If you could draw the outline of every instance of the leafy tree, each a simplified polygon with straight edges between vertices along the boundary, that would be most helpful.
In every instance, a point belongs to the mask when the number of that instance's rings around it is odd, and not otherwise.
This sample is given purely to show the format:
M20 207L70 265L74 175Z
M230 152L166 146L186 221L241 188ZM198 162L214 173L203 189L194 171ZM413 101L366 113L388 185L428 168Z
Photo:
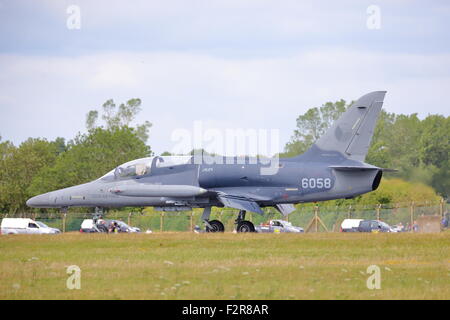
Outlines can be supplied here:
M117 108L117 106L113 99L107 100L102 106L103 113L101 118L105 121L106 129L111 130L122 127L129 127L134 120L136 116L141 110L141 100L137 98L128 100L126 103L121 103ZM136 134L143 142L147 142L149 135L149 130L152 125L149 121L146 121L142 124L136 126ZM97 122L99 114L95 109L88 112L86 119L86 129L91 130L97 127L96 121Z
M95 128L96 126L96 122L98 118L98 111L96 110L93 110L89 111L86 117L86 128L89 130L91 130Z
M34 176L43 168L54 163L58 156L59 148L59 144L55 142L49 142L44 139L37 139L29 138L16 149L10 142L2 143L0 148L2 154L0 162L0 206L4 211L15 212L26 209L25 202L31 195L27 190Z
M319 138L321 137L332 124L353 102L347 105L345 100L341 100L336 102L328 102L318 108L310 108L305 114L301 115L297 118L297 129L295 130L290 142L287 143L285 147L285 152L279 156L286 157L294 156L304 152Z
M387 113L386 111L382 110L379 116L378 122L375 128L371 143L366 159L367 162L384 168L388 168L392 167L390 150L389 145L389 137L393 134L395 119L395 113Z
M439 193L446 197L450 195L450 122L450 117L446 118L440 115L431 115L422 121L422 134L419 141L419 156L423 164L433 168L433 174L431 180L431 185L434 186Z
M143 124L139 125L136 126L136 133L137 137L141 139L143 142L147 142L149 137L149 131L152 125L149 121L145 121Z
M419 140L419 150L418 154L422 162L426 165L433 165L437 167L441 167L447 163L449 159L450 149L450 117L446 118L440 115L431 115L422 121L422 133Z
M14 145L9 141L1 142L1 136L0 139L0 210L4 211L9 211L9 205L8 200L10 197L8 193L8 182L6 178L8 175L8 170L7 165L9 162L9 158L11 158L16 149Z
M382 110L377 123L367 157L366 162L385 168L392 168L399 169L398 173L387 173L387 177L393 177L402 178L408 181L424 183L433 187L444 197L448 197L450 193L450 172L449 168L450 136L450 117L444 117L440 115L431 115L421 121L416 114L406 115L390 113ZM285 146L285 153L279 155L287 157L303 153L315 142L348 107L343 99L334 103L329 102L319 108L312 108L297 118L297 127L291 139Z
M431 180L431 185L444 197L448 199L450 195L450 160L446 160L448 161L442 163L440 168L437 168L434 173Z
M442 196L449 196L449 191L448 182L450 179L448 167L450 135L450 118L446 118L440 115L431 115L421 121L416 114L408 115L401 115L389 114L383 111L377 124L371 146L368 153L367 162L382 167L389 167L398 169L399 171L395 176L404 178L409 181L421 182L433 186Z
M98 128L93 129L87 134L79 134L74 140L69 142L67 151L58 158L53 166L49 166L44 168L33 178L28 192L34 195L87 182L100 177L121 164L134 159L149 156L151 152L150 148L138 137L135 129L125 126L108 129Z
M439 201L439 197L431 187L421 183L412 183L398 178L396 179L383 179L379 187L376 191L365 194L357 198L356 201L359 204L389 204L411 202L411 201L420 202L428 201L435 202Z
M55 139L54 143L56 144L57 150L58 155L66 151L67 149L66 143L64 138L60 137L59 137Z

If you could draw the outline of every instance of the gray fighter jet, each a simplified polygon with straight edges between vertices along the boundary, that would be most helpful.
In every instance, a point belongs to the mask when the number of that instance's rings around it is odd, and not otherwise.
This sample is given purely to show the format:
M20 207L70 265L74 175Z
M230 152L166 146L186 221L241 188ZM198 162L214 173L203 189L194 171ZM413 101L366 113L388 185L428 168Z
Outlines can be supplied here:
M295 210L294 204L344 198L350 198L378 189L384 169L368 164L364 162L385 95L386 91L376 91L363 96L354 103L312 147L304 153L293 158L277 159L262 159L250 157L214 157L201 155L185 156L158 156L134 160L121 165L95 181L39 195L28 200L27 206L39 208L50 208L87 207L106 208L136 206L154 206L157 210L170 211L190 210L194 208L204 208L202 219L205 224L207 232L224 232L224 226L219 220L210 220L212 206L234 208L240 210L235 223L237 232L255 232L254 224L244 219L247 211L263 214L262 208L270 206L278 209L284 216Z

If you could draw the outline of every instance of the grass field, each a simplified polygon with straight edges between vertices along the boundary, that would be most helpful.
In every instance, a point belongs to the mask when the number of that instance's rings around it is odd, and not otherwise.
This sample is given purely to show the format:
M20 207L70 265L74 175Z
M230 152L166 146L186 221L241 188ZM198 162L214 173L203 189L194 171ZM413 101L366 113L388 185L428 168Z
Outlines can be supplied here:
M0 299L450 299L450 232L437 234L353 234L327 233L295 235L291 234L204 234L182 233L126 234L111 235L71 233L53 236L35 236L25 235L0 237ZM67 273L65 268L74 264L81 268L81 290L70 290L66 288ZM369 290L366 285L367 269L371 265L378 265L381 270L381 289Z

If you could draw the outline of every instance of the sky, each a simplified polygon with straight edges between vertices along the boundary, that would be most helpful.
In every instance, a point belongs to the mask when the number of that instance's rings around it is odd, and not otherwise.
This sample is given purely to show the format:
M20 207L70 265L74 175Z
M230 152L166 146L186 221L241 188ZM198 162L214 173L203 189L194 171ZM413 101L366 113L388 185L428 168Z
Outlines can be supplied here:
M204 127L221 131L245 129L279 130L279 152L291 136L296 125L296 118L310 108L341 99L355 100L366 93L377 90L387 90L384 107L385 111L406 114L418 113L420 119L430 114L450 115L450 20L450 3L446 1L366 1L222 0L112 1L0 0L0 136L18 145L29 137L44 137L50 140L60 137L71 139L79 132L86 132L85 120L88 110L100 110L102 103L111 98L120 103L132 98L142 98L142 109L135 122L142 123L147 120L153 124L148 143L156 154L175 149L174 132L192 131L200 120Z

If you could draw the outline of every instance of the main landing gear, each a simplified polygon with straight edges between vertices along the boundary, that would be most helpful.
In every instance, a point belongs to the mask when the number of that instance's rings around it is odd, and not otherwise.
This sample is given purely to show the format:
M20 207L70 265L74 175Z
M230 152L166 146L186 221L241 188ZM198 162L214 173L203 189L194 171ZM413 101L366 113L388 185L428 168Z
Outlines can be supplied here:
M245 220L246 211L244 210L240 210L238 216L238 217L235 221L236 227L236 231L239 232L255 232L255 228L253 223L249 221Z
M225 229L223 223L218 220L213 220L209 221L210 216L211 212L211 207L205 207L203 212L202 219L202 220L205 224L206 233L207 232L224 232Z
M211 212L211 207L205 207L202 216L202 220L204 223L206 232L224 232L225 229L223 223L218 220L209 220ZM236 231L240 233L243 232L255 232L255 228L252 222L245 220L246 210L240 210L237 218L235 221L236 227Z

